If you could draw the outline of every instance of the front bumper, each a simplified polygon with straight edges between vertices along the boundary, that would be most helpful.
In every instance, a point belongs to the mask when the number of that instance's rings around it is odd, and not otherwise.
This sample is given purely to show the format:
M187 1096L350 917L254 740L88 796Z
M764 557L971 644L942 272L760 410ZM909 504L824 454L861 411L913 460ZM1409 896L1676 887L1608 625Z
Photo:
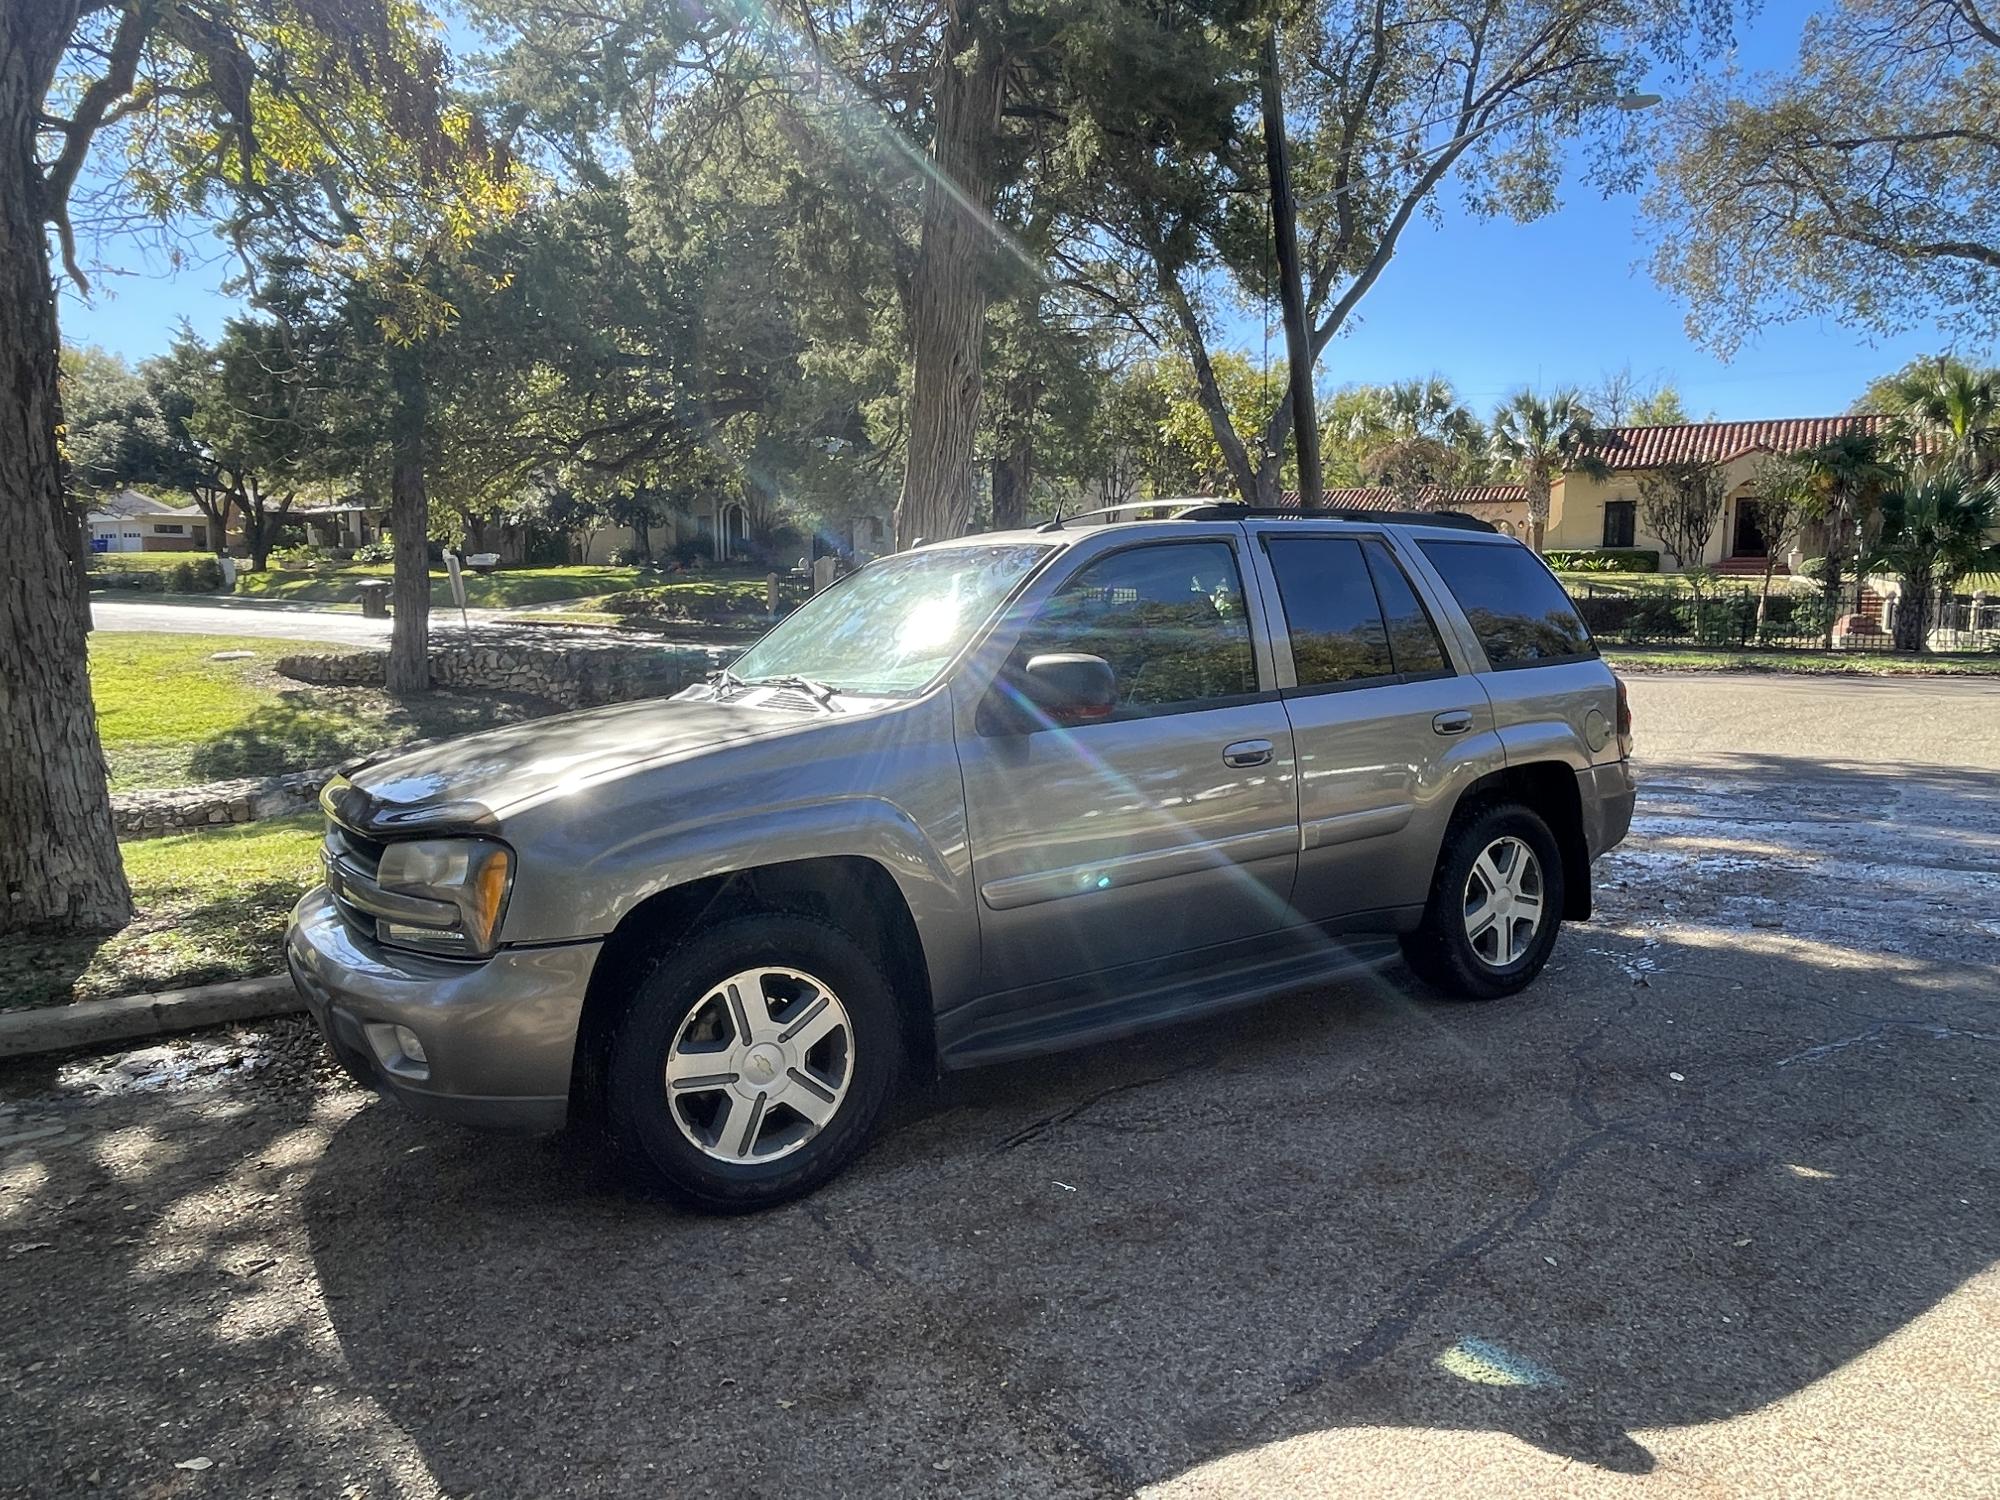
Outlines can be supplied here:
M1582 819L1588 852L1592 861L1621 842L1629 831L1636 799L1636 781L1629 759L1590 766L1578 773Z
M288 964L295 984L343 1065L361 1081L427 1116L488 1128L533 1132L558 1131L566 1122L577 1032L588 981L602 944L598 940L501 952L478 964L440 960L385 949L347 923L323 885L308 892L295 909L287 937ZM396 1025L408 1028L422 1044L424 1064L410 1063L387 1039Z

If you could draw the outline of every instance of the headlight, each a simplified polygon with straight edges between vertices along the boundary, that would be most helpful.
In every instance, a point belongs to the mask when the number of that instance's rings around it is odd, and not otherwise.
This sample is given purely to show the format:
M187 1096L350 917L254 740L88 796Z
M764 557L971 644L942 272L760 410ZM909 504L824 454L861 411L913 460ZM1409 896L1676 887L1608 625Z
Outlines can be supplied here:
M375 880L384 899L374 906L380 942L446 956L483 957L494 950L511 884L513 867L511 851L504 845L488 840L440 839L391 842L384 848Z

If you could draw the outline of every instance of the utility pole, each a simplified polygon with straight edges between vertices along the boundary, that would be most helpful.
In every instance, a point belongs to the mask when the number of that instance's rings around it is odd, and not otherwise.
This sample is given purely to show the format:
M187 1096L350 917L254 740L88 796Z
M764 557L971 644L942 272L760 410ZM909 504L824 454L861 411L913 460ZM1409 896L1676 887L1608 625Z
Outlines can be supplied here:
M1321 508L1324 502L1312 362L1296 236L1296 208L1293 194L1280 83L1277 23L1273 21L1267 34L1262 94L1273 232L1279 278L1302 506L1307 509Z

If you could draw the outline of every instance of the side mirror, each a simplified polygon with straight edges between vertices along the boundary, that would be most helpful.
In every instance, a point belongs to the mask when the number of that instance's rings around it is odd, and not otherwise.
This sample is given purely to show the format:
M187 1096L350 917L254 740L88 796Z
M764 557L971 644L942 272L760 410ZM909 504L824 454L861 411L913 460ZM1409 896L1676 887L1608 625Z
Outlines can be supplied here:
M1108 720L1117 702L1116 675L1109 663L1099 656L1079 653L1038 654L1027 662L1020 685L1029 707L1057 726Z

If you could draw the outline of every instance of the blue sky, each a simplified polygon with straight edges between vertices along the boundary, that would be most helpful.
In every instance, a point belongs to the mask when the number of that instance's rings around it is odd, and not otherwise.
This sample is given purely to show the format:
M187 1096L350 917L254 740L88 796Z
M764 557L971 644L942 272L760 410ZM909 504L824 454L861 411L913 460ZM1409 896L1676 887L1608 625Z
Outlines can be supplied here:
M1871 377L1946 346L1947 337L1931 326L1876 342L1826 319L1774 327L1725 363L1689 342L1680 306L1646 275L1634 197L1604 198L1577 184L1558 213L1530 225L1470 220L1447 194L1442 226L1415 225L1345 336L1330 346L1319 372L1321 387L1442 373L1482 412L1518 385L1590 384L1605 371L1628 365L1643 382L1670 378L1693 416L1724 419L1831 414L1845 409ZM219 256L172 271L161 252L135 243L101 247L120 274L100 275L93 301L64 297L63 332L71 342L100 344L135 360L163 350L182 317L212 336L234 305L218 290L228 268ZM1739 36L1738 60L1750 69L1789 67L1809 5L1805 0L1773 0ZM1969 358L1992 361L1992 349L1959 349ZM199 255L209 242L198 233L187 247Z

